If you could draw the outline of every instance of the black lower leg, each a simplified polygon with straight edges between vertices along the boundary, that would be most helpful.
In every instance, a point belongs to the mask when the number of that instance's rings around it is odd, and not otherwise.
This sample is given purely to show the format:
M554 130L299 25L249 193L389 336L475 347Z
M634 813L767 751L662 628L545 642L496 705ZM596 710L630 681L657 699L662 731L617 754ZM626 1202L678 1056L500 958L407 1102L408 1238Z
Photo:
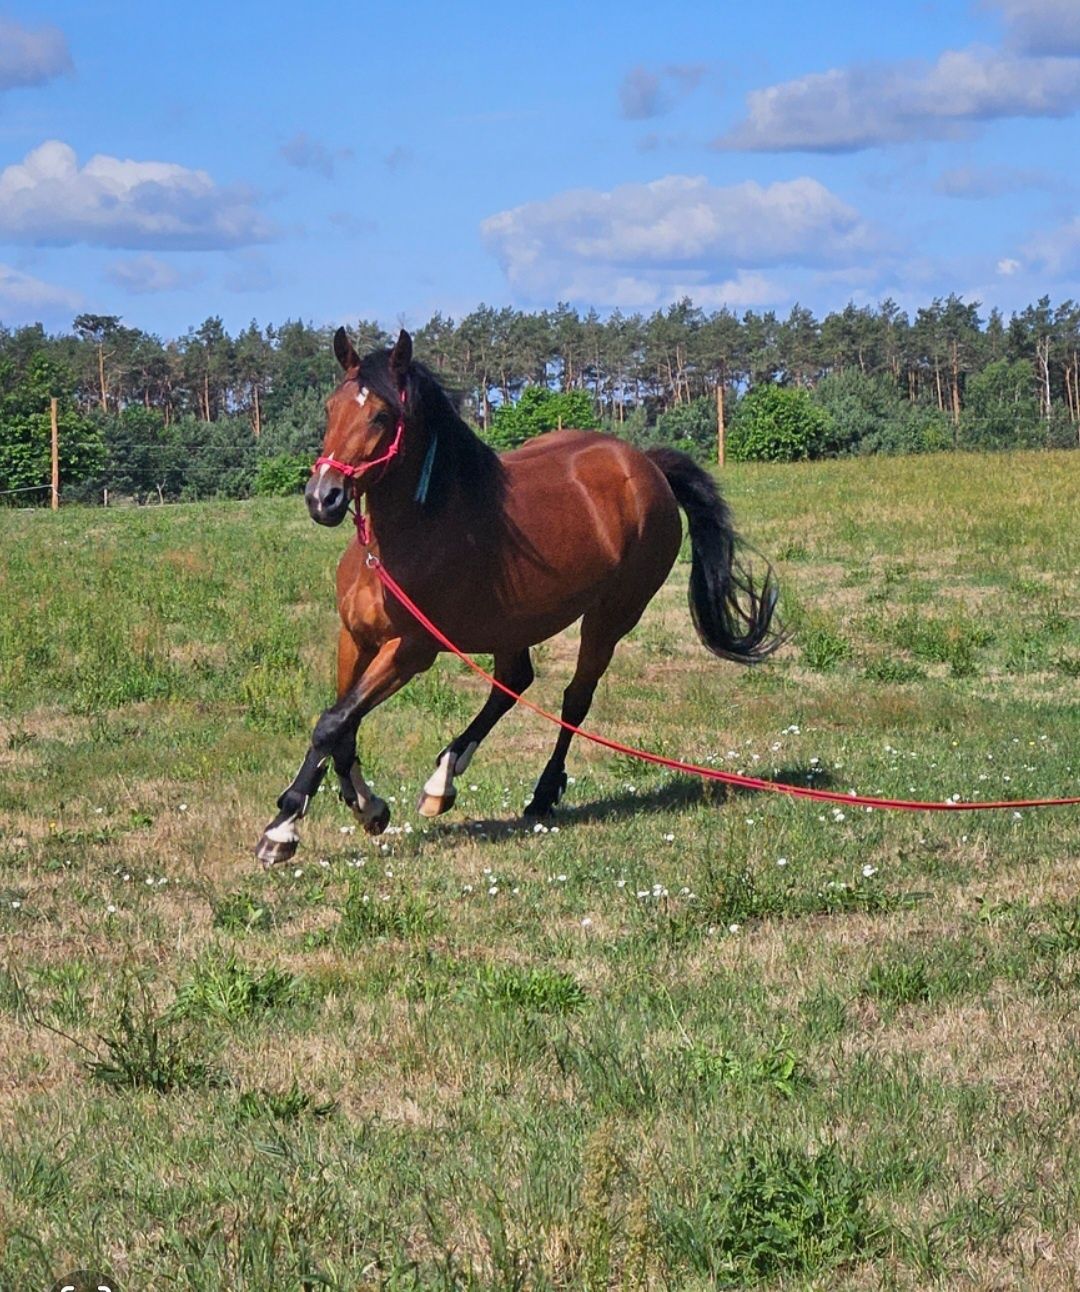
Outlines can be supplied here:
M358 796L351 777L351 772L356 760L356 728L354 727L344 735L334 749L332 757L342 799L351 808L355 810L358 804Z
M448 752L453 752L456 762L471 746L475 746L482 742L501 718L514 706L515 700L497 687L493 687L481 709L468 726L441 751L436 760L436 766ZM509 664L503 667L501 660L495 660L495 677L512 690L520 694L533 682L534 674L529 653L526 649L513 657Z
M283 820L301 818L306 814L310 800L317 791L326 773L328 759L311 746L295 778L278 799L279 815L272 824L280 824Z
M560 799L567 785L565 766L566 757L573 733L564 728L559 733L553 753L536 784L531 800L524 810L526 816L535 817L549 814ZM575 726L581 724L588 711L595 688L595 682L586 685L571 683L564 695L562 714L563 720Z
M266 866L289 860L296 852L298 836L294 823L305 815L309 803L322 781L327 769L327 757L317 752L313 745L309 750L297 775L277 801L279 812L265 829L256 848L256 856Z

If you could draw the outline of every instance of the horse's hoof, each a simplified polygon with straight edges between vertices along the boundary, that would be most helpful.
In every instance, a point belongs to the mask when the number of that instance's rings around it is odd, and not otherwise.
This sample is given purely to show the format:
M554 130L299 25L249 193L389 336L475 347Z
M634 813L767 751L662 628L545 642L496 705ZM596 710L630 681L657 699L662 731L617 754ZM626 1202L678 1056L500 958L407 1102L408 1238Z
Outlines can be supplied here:
M542 801L535 797L523 808L523 817L528 820L535 820L552 816L554 812L554 804Z
M420 815L429 818L434 818L446 812L452 808L457 798L457 789L452 787L446 795L431 795L422 791L419 798L417 808Z
M568 783L567 775L564 771L558 777L547 780L542 776L537 785L532 799L524 809L523 814L526 819L534 819L552 816L555 805L560 801Z
M298 839L274 840L265 832L261 837L255 850L256 859L265 867L269 868L276 864L285 863L292 859L297 851Z
M384 800L377 800L379 806L367 820L362 821L363 828L368 835L374 836L381 835L386 829L389 823L391 815L389 806Z

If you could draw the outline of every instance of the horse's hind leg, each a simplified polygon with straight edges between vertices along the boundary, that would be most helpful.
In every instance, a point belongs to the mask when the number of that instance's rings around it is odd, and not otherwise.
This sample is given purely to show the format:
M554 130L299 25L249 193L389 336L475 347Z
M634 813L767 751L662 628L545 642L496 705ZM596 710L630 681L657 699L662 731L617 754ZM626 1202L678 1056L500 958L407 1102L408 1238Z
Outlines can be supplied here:
M485 704L466 729L447 745L439 754L434 771L421 792L418 804L419 814L432 818L449 810L456 800L457 792L453 782L455 777L467 768L478 745L488 734L501 717L513 707L515 700L497 687L492 687ZM496 655L494 661L494 677L519 695L532 683L534 674L528 649L508 657Z
M598 681L610 663L617 642L634 626L641 613L640 607L631 613L620 607L623 613L602 604L587 612L582 621L580 647L574 675L564 693L561 715L563 720L578 727L588 713ZM524 810L525 817L537 817L549 814L561 797L567 783L565 760L573 733L562 727L557 737L554 751L537 782L531 800Z

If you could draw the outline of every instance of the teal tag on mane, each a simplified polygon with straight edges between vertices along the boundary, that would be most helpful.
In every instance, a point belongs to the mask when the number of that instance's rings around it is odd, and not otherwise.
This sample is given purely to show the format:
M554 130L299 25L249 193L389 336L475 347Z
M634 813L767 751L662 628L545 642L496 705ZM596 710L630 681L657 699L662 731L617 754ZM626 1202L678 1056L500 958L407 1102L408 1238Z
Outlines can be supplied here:
M435 458L437 443L437 435L433 434L431 438L422 468L420 478L413 499L422 505L426 503Z

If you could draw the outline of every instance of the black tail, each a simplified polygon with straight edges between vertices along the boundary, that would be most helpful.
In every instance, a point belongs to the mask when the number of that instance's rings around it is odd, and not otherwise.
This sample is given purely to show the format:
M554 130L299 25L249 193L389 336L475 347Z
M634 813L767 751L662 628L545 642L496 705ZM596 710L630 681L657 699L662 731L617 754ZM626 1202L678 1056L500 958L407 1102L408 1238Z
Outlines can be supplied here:
M704 645L717 656L743 663L757 663L772 653L785 638L770 627L779 593L769 566L762 583L756 588L751 572L740 563L736 550L739 540L732 523L730 513L711 476L686 455L669 447L650 449L646 454L665 475L677 501L687 514L692 550L692 563L689 584L689 603L693 622Z

